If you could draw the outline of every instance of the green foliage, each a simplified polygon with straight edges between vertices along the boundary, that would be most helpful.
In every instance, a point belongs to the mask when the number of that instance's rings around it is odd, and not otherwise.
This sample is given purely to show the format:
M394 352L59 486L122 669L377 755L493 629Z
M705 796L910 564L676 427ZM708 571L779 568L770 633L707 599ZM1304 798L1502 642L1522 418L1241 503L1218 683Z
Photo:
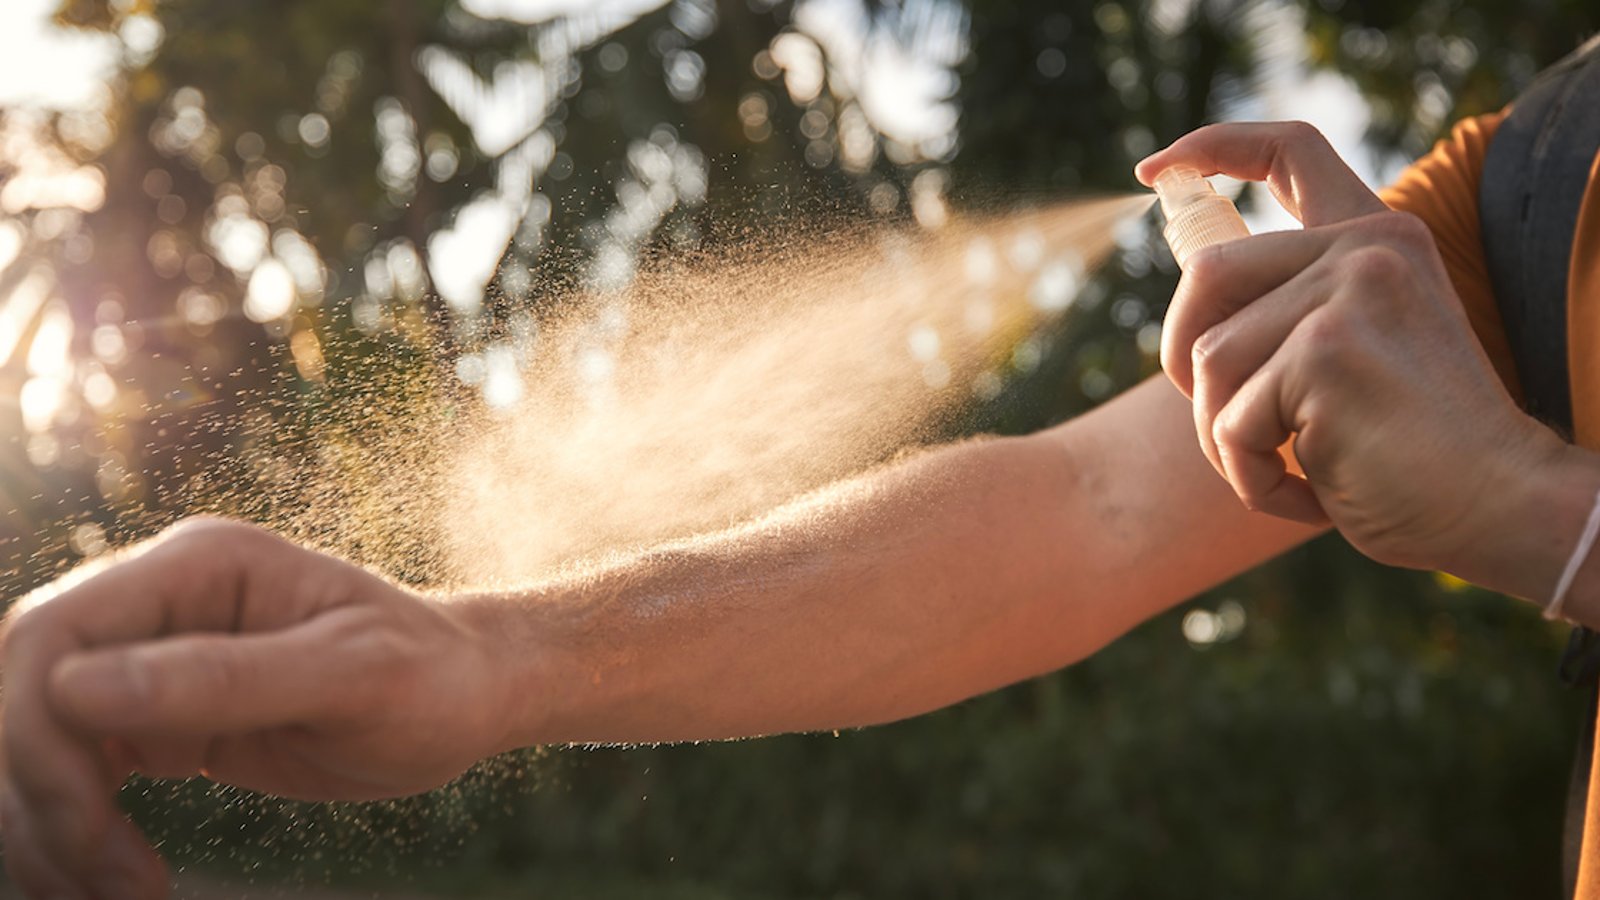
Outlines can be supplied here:
M76 27L115 31L131 16L153 15L167 37L148 58L131 58L114 85L113 140L99 146L61 116L46 131L66 153L106 173L105 204L56 228L44 211L25 211L26 257L56 272L88 357L97 326L116 325L131 350L109 367L129 399L54 428L59 454L41 465L14 407L0 406L0 590L15 595L80 558L84 522L115 543L143 536L177 515L206 508L280 520L317 499L295 478L313 444L360 451L425 403L466 417L477 402L453 380L454 358L512 331L518 314L556 310L583 285L637 143L694 147L708 161L705 199L674 204L636 250L642 255L736 247L747 231L809 214L906 219L906 189L921 172L947 170L956 202L979 209L1129 187L1132 161L1249 94L1263 54L1249 17L1271 4L972 0L959 88L959 145L943 155L905 154L880 133L865 164L840 159L841 124L860 100L832 85L801 101L759 59L793 25L791 3L718 1L709 31L671 3L576 51L577 72L531 135L496 154L476 150L471 127L418 76L417 52L442 47L484 78L506 63L547 61L564 25L481 20L442 0L129 4L73 0L59 16ZM920 719L870 731L691 747L574 751L502 763L473 780L407 804L353 809L257 803L187 785L135 784L124 799L177 860L231 872L374 884L414 881L446 894L731 897L1341 896L1526 895L1553 893L1566 762L1584 703L1553 677L1559 634L1504 599L1373 566L1334 540L1322 540L1159 619L1069 670ZM1550 0L1544 15L1513 3L1303 4L1315 60L1354 78L1374 106L1376 139L1414 153L1459 114L1495 108L1596 19L1584 3ZM1156 245L1127 246L1058 330L1026 336L1006 392L971 411L966 430L1028 431L1071 416L1155 371L1145 328L1158 319L1177 275ZM360 327L360 304L374 300L363 266L402 243L418 250L515 166L515 149L544 135L557 155L529 175L551 218L524 221L505 251L480 319L453 316L430 290L380 298L379 328ZM264 326L233 315L201 327L174 314L191 288L237 312L246 284L207 243L208 219L224 196L241 197L254 217L310 241L330 274L321 299ZM399 186L379 176L378 107L392 100L413 123L418 152L455 154L452 171ZM1245 625L1227 640L1191 645L1180 622L1230 601ZM705 66L698 91L673 91L665 59L686 50ZM198 135L180 147L157 134L197 97L205 116ZM402 535L417 563L401 577L427 580L426 536ZM0 392L14 397L26 376L18 353L0 372ZM913 3L870 5L884 29ZM0 273L0 296L15 288L22 266ZM323 368L305 362L311 336Z
M1576 0L1540 0L1530 3L1466 3L1454 0L1402 3L1372 2L1368 0L1327 0L1309 6L1313 57L1353 78L1373 105L1373 132L1383 142L1399 146L1410 155L1420 155L1456 118L1496 111L1529 84L1539 69L1574 50L1580 41L1597 30L1593 5Z

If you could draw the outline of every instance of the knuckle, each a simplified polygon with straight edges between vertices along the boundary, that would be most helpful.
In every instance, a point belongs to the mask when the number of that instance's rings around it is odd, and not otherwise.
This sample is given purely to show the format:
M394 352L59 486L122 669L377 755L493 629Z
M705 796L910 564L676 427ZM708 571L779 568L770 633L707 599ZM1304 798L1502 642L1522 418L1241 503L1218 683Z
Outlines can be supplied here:
M72 641L76 627L70 612L58 604L40 602L23 605L9 614L0 628L0 661L9 662L25 648L28 653L58 653L65 643ZM4 700L3 687L3 667L0 667L0 700Z
M171 552L180 564L162 567L163 588L169 595L195 591L202 583L224 591L237 587L246 571L270 568L278 549L284 542L268 529L243 521L219 517L201 516L183 520L163 532L157 542L164 552Z
M1282 127L1285 138L1298 142L1326 142L1324 135L1318 128L1304 120L1289 120L1282 123Z
M1184 276L1200 287L1216 283L1220 279L1226 277L1227 244L1212 244L1197 251L1185 261Z
M1201 334L1191 345L1190 356L1191 370L1196 381L1212 380L1223 374L1223 360L1226 337L1219 329L1214 327Z
M0 624L0 655L6 654L12 646L31 646L51 635L59 633L68 626L60 605L51 602L92 574L92 562L67 575L37 588L14 603Z
M1191 351L1189 362L1190 376L1193 388L1197 392L1209 388L1214 379L1214 375L1210 358L1202 355L1196 349Z
M1379 214L1382 218L1384 226L1396 241L1407 249L1416 250L1428 248L1434 245L1433 233L1427 224L1415 214L1404 211L1393 211Z
M1215 139L1229 132L1235 123L1210 123L1199 127L1178 139L1182 141L1199 143Z
M1318 128L1303 120L1290 120L1278 123L1278 133L1276 139L1280 148L1306 149L1311 148L1321 149L1330 147L1326 137Z
M1297 330L1309 346L1304 349L1304 355L1309 356L1325 351L1340 344L1347 338L1348 327L1340 315L1330 314L1329 308L1323 308L1306 317Z
M1231 448L1238 444L1240 439L1240 424L1237 412L1234 407L1230 406L1219 411L1212 419L1211 434L1221 453L1223 448Z
M195 538L231 528L238 524L235 520L220 516L205 514L183 518L163 529L162 536L169 538Z
M1367 245L1346 253L1340 264L1340 272L1344 281L1356 287L1383 290L1389 290L1408 279L1410 263L1403 254L1391 247L1379 245Z
M1219 411L1213 421L1211 432L1213 440L1217 445L1219 455L1224 463L1231 471L1239 453L1243 451L1247 438L1244 411L1234 403Z
M260 541L269 533L258 526L239 520L216 516L204 515L184 519L162 532L162 539L178 542L200 550L221 550Z
M30 645L36 641L40 633L48 630L49 609L47 605L21 606L11 611L0 625L0 657L8 656L13 647Z

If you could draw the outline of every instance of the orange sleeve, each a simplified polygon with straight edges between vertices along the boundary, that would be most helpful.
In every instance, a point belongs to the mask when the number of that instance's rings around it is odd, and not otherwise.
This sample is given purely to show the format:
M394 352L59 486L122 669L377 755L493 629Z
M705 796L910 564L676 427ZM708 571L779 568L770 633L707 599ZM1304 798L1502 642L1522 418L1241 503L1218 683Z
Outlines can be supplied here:
M1574 421L1574 433L1579 443L1591 449L1600 449L1600 354L1594 351L1600 344L1600 154L1592 164L1576 228L1568 280L1568 358ZM1597 892L1600 892L1600 873L1596 873Z
M1596 307L1600 302L1600 154L1592 164L1577 224L1568 278L1569 377L1571 381L1575 435L1579 445L1600 450L1600 361L1591 350L1600 338L1600 316L1596 316ZM1589 900L1600 898L1600 776L1600 740L1593 747L1586 803L1577 886L1574 897Z
M1392 208L1412 213L1422 219L1432 232L1453 285L1462 302L1475 333L1508 390L1521 404L1522 394L1494 295L1482 247L1478 206L1479 186L1488 145L1505 112L1461 120L1430 152L1407 168L1392 184L1380 192L1380 197Z

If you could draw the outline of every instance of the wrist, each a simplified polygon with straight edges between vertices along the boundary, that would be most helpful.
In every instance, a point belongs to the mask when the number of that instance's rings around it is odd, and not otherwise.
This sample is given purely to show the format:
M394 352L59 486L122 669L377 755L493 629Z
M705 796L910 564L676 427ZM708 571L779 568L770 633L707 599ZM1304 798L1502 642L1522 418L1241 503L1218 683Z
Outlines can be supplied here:
M471 651L479 660L482 683L472 686L470 702L482 705L484 730L480 740L486 756L557 740L554 723L560 720L569 682L559 674L564 642L560 636L559 617L534 594L476 593L457 596L444 601L448 613L466 631Z
M1482 523L1474 540L1465 543L1449 565L1440 567L1471 582L1530 601L1542 607L1550 602L1562 574L1576 549L1600 489L1600 455L1566 442L1545 427L1535 424L1536 431L1523 452L1502 454L1499 478L1490 478L1478 518ZM1587 560L1564 604L1564 616L1577 620L1600 623L1600 575L1590 574L1592 560Z
M1557 516L1565 533L1551 583L1545 594L1534 598L1542 607L1550 604L1569 565L1574 566L1574 577L1565 586L1558 617L1594 628L1600 628L1600 551L1592 542L1586 547L1580 543L1600 500L1600 455L1581 447L1566 445L1565 466L1560 473L1561 481L1549 480L1548 502L1559 505Z

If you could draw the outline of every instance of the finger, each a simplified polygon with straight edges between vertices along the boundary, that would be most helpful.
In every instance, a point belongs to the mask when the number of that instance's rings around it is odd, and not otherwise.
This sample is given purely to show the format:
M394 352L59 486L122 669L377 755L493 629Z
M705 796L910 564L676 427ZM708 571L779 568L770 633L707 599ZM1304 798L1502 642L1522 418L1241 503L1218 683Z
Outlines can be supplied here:
M1286 397L1284 357L1280 354L1249 378L1217 416L1211 428L1225 477L1246 508L1302 523L1322 525L1329 520L1306 479L1290 474L1278 449L1287 442L1299 427L1292 419L1299 403Z
M114 815L109 781L117 777L97 744L62 723L46 697L49 672L57 660L92 640L128 639L159 630L175 615L185 617L185 609L174 609L170 598L204 595L208 587L217 587L209 596L226 596L222 586L192 565L185 570L162 573L182 545L159 540L131 558L127 570L134 578L108 577L107 564L86 567L47 589L26 597L6 619L0 638L4 646L5 702L0 708L0 739L4 745L5 769L15 790L17 812L40 850L57 869L73 873L91 871ZM192 546L186 553L197 558L218 559L221 553L196 554ZM193 577L201 590L180 583L183 577ZM200 567L213 574L222 567L208 563ZM190 608L202 609L207 603L188 601Z
M1193 350L1198 337L1270 292L1289 281L1321 258L1344 233L1336 228L1262 234L1205 248L1189 261L1163 321L1161 355L1163 369L1179 390L1192 398L1194 386L1192 360Z
M313 621L286 630L246 635L210 634L186 635L126 646L81 651L67 656L56 666L50 681L50 698L70 721L95 734L167 739L235 734L292 724L305 724L346 714L353 681L340 682L347 670L353 678L355 662L346 654L329 657L322 650L341 639L331 632L357 630L365 614L359 609L333 611Z
M110 827L100 865L93 877L97 898L132 898L136 900L160 900L168 894L169 883L166 866L136 827L124 817L118 816Z
M109 787L121 777L99 745L61 720L47 697L49 674L58 659L88 644L132 640L173 627L229 627L240 619L235 603L242 590L224 538L240 535L263 543L262 532L232 523L201 524L139 548L113 576L102 568L89 567L24 600L6 620L0 639L4 646L5 702L0 708L0 736L5 756L4 769L15 788L14 813L41 858L61 873L93 873L117 818Z
M1190 355L1193 378L1193 413L1202 448L1220 473L1223 469L1213 434L1213 425L1218 415L1250 377L1267 364L1303 319L1328 302L1330 295L1326 278L1318 267L1313 266L1207 330L1194 341Z
M47 662L62 655L72 647L71 640L58 628L42 627L36 640L28 634L10 644L6 660L5 700L0 738L3 742L5 773L15 791L15 815L26 824L36 844L60 871L77 872L90 870L113 814L104 765L93 743L69 730L53 712L45 696ZM40 619L18 622L18 632L32 632Z
M1141 161L1134 171L1141 182L1151 186L1156 175L1172 165L1188 165L1205 175L1222 174L1249 181L1265 181L1279 204L1307 226L1321 225L1384 211L1387 207L1345 164L1318 130L1303 122L1268 122L1264 123L1228 123L1206 126L1183 136L1168 147Z
M238 630L243 620L245 558L257 559L256 570L272 573L271 554L284 543L262 529L229 520L190 519L154 538L111 557L110 564L85 567L23 601L28 607L49 608L53 618L86 645L129 642L173 632ZM298 592L272 592L292 603ZM283 622L301 617L285 615Z
M14 788L8 786L0 789L0 840L3 844L5 871L26 897L70 897L81 896L81 890L55 866L50 857L39 844L31 819L21 808Z

